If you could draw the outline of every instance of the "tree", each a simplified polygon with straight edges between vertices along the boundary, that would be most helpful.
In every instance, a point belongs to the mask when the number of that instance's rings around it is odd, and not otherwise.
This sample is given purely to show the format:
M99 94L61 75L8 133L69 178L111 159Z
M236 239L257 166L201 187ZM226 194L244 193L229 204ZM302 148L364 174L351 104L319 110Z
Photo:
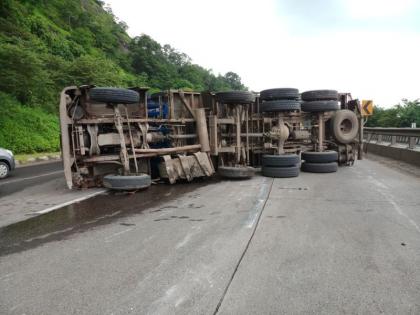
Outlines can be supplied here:
M245 88L246 87L242 84L241 79L239 75L233 72L227 72L224 76L225 79L230 88L231 88L234 90L244 90Z
M411 127L411 123L415 123L420 127L420 101L418 100L410 101L406 99L402 99L402 103L396 105L391 108L386 109L379 107L375 106L373 114L370 118L369 116L366 126L371 127Z
M411 123L416 123L420 128L420 102L418 99L413 101L409 101L406 99L402 99L403 105L397 105L399 112L400 126L403 127L411 127Z
M13 95L21 102L28 104L34 104L38 102L42 103L44 101L51 95L48 88L51 84L47 73L43 68L43 64L36 54L22 45L0 44L0 90L9 94Z
M71 63L67 67L65 74L68 79L68 85L76 84L74 85L93 84L101 86L120 86L124 85L123 72L116 64L109 59L85 55L76 59Z

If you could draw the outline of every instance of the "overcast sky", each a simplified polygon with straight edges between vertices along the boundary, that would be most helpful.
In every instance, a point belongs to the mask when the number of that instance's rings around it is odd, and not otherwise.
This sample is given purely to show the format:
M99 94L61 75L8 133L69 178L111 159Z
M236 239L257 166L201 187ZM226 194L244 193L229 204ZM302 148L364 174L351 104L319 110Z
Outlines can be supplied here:
M376 104L387 107L398 103L402 98L415 99L420 98L420 1L412 0L260 0L256 1L238 0L149 0L106 0L117 17L129 25L128 33L132 36L147 34L162 44L167 44L189 55L194 62L217 73L236 72L250 89L256 91L277 87L295 87L303 91L313 89L336 89L342 92L351 92L354 97L361 99L373 99Z

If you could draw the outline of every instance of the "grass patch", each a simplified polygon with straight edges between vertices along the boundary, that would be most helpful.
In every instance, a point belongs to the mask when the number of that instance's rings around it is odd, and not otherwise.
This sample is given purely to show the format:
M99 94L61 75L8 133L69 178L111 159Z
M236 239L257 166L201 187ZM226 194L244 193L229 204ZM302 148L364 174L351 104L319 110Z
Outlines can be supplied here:
M18 155L23 153L30 154L38 152L55 152L59 151L60 145L59 137L60 133L58 117L54 114L47 113L39 108L24 106L12 97L4 93L0 92L0 147L6 148L11 150Z

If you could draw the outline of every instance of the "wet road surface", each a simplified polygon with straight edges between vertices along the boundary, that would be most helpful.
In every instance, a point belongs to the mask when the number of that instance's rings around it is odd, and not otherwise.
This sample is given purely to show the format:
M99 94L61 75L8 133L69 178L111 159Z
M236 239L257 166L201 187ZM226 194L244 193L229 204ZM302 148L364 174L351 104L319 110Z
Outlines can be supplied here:
M106 191L104 189L74 190L70 190L66 187L61 160L56 162L40 163L35 165L19 167L7 178L0 181L0 228L43 214L66 205L75 203Z
M29 249L43 244L47 242L59 240L70 235L87 231L93 227L111 223L116 220L123 219L132 215L141 214L148 209L153 212L160 212L173 206L167 206L160 209L159 205L181 196L198 188L217 183L217 178L204 181L198 180L192 183L183 183L176 185L152 185L150 189L134 193L116 193L110 192L105 195L91 198L82 202L69 205L41 216L34 217L2 228L0 228L0 256ZM130 226L130 223L123 223L122 226Z
M41 184L56 178L63 177L63 167L61 161L55 161L53 162L43 163L39 163L34 165L19 167L9 174L11 175L4 179L0 180L0 197L18 192L28 187Z
M102 195L39 217L0 229L0 314L199 314L364 313L416 314L420 311L420 181L418 177L403 173L367 159L350 168L340 168L337 174L301 174L298 178L273 180L259 176L247 181L220 181L215 179L191 184L160 185L133 195Z

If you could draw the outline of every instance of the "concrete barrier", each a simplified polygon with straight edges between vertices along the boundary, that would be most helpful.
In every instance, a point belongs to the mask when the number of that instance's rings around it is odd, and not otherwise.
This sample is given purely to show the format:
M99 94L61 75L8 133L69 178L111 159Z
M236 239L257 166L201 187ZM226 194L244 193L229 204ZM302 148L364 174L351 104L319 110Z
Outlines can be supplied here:
M371 153L398 160L418 166L420 166L420 129L410 128L364 128L364 150L367 154Z
M420 166L420 151L403 148L390 146L390 145L383 144L369 143L365 143L364 146L365 151L367 154L371 153L382 156L387 157L398 160L418 166Z

